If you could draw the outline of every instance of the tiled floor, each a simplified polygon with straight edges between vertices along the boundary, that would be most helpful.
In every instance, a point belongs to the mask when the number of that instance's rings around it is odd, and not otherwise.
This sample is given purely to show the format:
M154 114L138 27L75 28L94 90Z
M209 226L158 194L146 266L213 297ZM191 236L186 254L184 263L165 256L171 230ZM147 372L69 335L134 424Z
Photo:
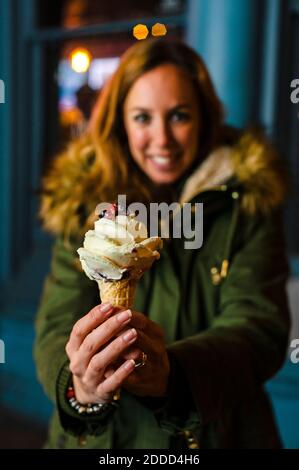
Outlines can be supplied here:
M26 418L18 416L7 410L0 409L0 449L41 449L46 438L46 430L40 426L27 420Z

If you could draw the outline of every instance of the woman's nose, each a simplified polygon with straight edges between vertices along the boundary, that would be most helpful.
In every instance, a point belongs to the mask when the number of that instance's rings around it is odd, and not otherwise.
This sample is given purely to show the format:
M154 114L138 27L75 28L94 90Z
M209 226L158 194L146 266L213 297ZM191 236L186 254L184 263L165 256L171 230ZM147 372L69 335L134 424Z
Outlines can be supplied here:
M170 125L167 122L161 121L153 128L153 139L155 143L158 148L162 148L168 146L171 141L172 143L173 137Z

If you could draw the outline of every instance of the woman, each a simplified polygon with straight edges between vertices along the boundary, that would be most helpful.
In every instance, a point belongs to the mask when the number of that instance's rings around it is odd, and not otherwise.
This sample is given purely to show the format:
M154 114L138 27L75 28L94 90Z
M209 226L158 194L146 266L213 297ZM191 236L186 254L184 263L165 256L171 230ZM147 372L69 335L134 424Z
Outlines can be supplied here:
M36 324L35 355L39 377L47 393L57 407L51 423L47 446L53 448L198 448L278 448L280 444L270 406L263 389L263 383L275 374L285 359L289 325L285 286L288 271L284 253L280 209L285 193L285 186L280 163L272 149L258 134L233 130L224 125L222 108L202 60L187 45L159 40L139 42L125 53L117 70L102 92L94 111L87 132L56 159L45 180L41 211L45 227L58 237L54 247L51 273L46 281ZM85 231L93 227L95 206L101 201L116 201L118 194L126 194L128 200L149 203L153 201L204 202L204 242L199 250L184 249L184 239L175 238L165 241L160 260L139 281L134 310L118 313L111 305L101 304L96 283L91 282L81 270L76 251L81 245ZM100 404L100 412L79 414L71 405L72 399L82 404ZM148 361L137 368L142 353L146 353ZM121 389L120 399L115 403L115 392Z

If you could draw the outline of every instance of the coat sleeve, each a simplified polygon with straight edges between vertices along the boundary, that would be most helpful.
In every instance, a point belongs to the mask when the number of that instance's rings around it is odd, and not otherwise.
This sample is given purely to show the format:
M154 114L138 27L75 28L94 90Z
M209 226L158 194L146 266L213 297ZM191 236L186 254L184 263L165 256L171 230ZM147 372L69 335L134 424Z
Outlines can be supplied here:
M58 238L54 245L51 267L51 271L45 282L35 323L36 336L34 346L34 357L36 364L38 377L46 393L50 399L57 407L61 423L64 429L72 434L77 435L85 433L93 434L102 432L104 421L100 416L90 419L79 417L69 406L65 399L65 394L70 376L69 362L65 351L65 347L74 324L78 319L88 313L90 309L99 303L96 284L91 282L76 266L77 255L76 250L80 244L73 243L66 247L62 239Z
M218 310L210 328L200 333L172 344L169 349L185 372L202 424L221 418L222 414L251 398L261 384L273 376L282 365L285 358L289 331L289 314L285 286L288 270L284 249L281 216L277 211L265 216L244 216L242 223L242 239L231 259L231 264L227 277L220 286Z

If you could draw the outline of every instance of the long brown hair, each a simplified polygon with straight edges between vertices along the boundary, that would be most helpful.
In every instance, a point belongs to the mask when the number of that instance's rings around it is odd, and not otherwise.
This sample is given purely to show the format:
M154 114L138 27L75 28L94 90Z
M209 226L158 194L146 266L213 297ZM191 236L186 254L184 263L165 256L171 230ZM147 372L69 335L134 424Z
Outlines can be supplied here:
M74 218L66 222L69 232L76 226L80 211L87 214L94 210L94 205L102 201L111 201L116 199L118 194L127 194L127 201L151 202L154 198L154 188L148 178L139 168L130 155L123 123L123 107L125 99L134 82L146 72L160 65L167 63L173 64L183 69L191 79L197 93L202 125L198 162L218 143L223 123L223 107L218 98L206 67L200 57L188 46L181 42L168 41L164 39L151 39L138 42L125 52L116 71L102 90L96 103L87 129L82 136L69 144L66 150L55 159L52 169L44 179L44 195L41 206L40 214L44 221L45 226L57 231L62 212L74 212ZM67 180L61 182L63 172L74 172L78 166L85 175L88 171L88 177L80 179L80 173L75 187L69 188ZM59 199L54 203L52 194L59 190ZM44 218L49 212L53 214L52 219L48 221ZM72 191L72 201L68 201L68 192ZM87 201L87 207L81 208ZM88 199L86 193L90 193Z
M109 188L118 188L118 192L137 191L140 199L140 183L141 173L130 157L123 122L123 107L125 99L130 89L136 80L146 72L164 63L171 63L183 69L191 79L197 92L198 100L203 126L201 138L201 151L198 158L212 149L218 139L223 119L223 110L222 105L216 94L215 90L206 67L200 57L190 48L182 42L171 42L160 39L152 39L136 43L124 54L118 68L104 88L94 108L88 131L95 150L96 157L101 159L101 178L104 192ZM150 198L146 184L143 189L146 199ZM130 177L130 184L127 183Z

